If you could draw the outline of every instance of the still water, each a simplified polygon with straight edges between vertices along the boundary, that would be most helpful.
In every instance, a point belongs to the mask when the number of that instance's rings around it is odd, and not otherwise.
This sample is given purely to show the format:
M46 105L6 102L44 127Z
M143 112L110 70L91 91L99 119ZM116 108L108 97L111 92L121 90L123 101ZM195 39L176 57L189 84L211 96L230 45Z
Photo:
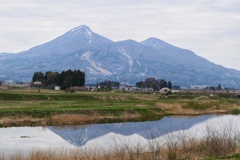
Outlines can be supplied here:
M106 124L95 124L80 126L72 126L56 127L52 126L44 127L18 127L0 128L0 153L12 153L17 151L26 152L35 149L47 149L62 148L73 149L87 147L98 147L107 149L116 145L127 143L133 143L133 145L137 143L145 144L154 139L162 140L170 137L173 138L180 134L187 134L189 139L191 137L200 138L206 135L206 129L210 127L219 131L231 128L231 132L240 133L240 116L228 115L203 115L201 116L167 117L157 121L139 122L116 123Z

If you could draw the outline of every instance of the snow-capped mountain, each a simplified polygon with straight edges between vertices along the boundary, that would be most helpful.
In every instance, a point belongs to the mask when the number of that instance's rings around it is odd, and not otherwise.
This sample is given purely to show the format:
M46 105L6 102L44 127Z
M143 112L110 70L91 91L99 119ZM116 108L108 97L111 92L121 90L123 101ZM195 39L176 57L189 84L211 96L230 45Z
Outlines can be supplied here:
M133 40L129 40L114 42L92 31L89 27L82 25L71 30L59 37L49 42L32 48L26 51L20 52L16 54L0 54L0 75L3 80L30 81L34 72L39 71L45 72L48 71L56 71L60 72L64 70L73 69L80 69L86 73L86 83L95 83L107 79L124 83L134 84L137 82L149 77L154 77L158 79L165 79L173 82L174 85L188 86L193 84L200 85L212 85L217 86L218 84L229 87L240 87L240 71L225 68L215 64L197 55L191 51L174 46L156 38L150 38L142 42L137 42Z

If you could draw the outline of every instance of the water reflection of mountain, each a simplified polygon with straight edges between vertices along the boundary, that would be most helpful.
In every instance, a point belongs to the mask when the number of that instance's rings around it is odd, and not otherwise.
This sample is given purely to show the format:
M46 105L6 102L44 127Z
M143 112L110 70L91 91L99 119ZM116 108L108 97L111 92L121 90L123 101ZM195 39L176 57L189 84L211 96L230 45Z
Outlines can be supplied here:
M83 126L67 127L55 127L51 126L47 128L57 134L68 142L77 146L82 146L86 143L91 140L105 135L109 133L113 133L125 136L129 136L135 134L141 136L146 139L152 139L152 133L154 133L154 136L157 138L166 134L177 131L182 130L186 130L197 124L205 121L212 118L216 117L216 115L202 115L204 116L188 117L165 117L162 119L157 121L139 122L116 123L108 124L95 124Z

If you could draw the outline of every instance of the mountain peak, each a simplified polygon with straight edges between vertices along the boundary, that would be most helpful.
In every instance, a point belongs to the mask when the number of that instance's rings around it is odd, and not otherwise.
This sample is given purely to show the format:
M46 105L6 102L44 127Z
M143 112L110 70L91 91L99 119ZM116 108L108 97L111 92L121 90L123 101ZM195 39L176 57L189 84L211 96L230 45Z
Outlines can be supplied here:
M38 50L37 54L43 54L56 53L60 54L68 52L75 52L84 49L99 46L104 46L113 43L112 41L92 31L89 27L85 25L81 25L81 26L76 27L68 31L62 35L58 37L53 40L38 46L32 48L28 50L31 51L35 50L34 51ZM28 52L24 53L27 54Z
M143 41L142 42L142 43L146 43L154 45L165 44L169 44L159 39L154 37L151 37Z
M141 42L141 44L142 44L152 47L156 49L171 47L174 47L179 48L177 47L172 45L166 42L154 37L151 37Z
M91 38L94 33L93 33L89 27L85 25L81 25L81 26L76 27L69 31L68 33L75 34L81 34L88 38L89 40Z
M87 31L92 32L90 28L88 26L84 25L79 25L81 26L76 27L71 30L70 31L70 32L74 32L79 31L77 32L82 31Z

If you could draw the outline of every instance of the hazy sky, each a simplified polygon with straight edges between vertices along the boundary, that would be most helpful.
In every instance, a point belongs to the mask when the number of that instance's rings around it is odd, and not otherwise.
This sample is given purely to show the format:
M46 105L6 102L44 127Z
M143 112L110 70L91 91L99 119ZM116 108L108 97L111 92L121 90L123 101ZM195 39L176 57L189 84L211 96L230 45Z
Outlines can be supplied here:
M240 69L240 0L0 0L0 52L19 52L49 41L61 35L74 27L84 24L90 27L93 31L114 41L130 39L141 41L151 37L156 37L167 42L179 47L191 50L197 54L215 63L230 68Z

